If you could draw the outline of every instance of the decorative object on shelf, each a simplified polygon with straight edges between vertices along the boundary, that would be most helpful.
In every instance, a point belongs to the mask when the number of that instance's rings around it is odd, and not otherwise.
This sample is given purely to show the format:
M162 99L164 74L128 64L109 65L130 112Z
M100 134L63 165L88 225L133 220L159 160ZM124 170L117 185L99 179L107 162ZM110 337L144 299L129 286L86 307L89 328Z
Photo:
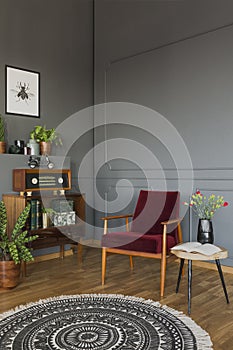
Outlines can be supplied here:
M10 145L9 148L9 154L20 154L20 150L18 146L14 145Z
M75 218L76 216L74 211L68 211L70 212L65 212L55 213L53 216L53 222L54 226L61 226L72 225L76 223Z
M40 73L34 71L28 70L23 69L10 66L6 66L5 70L6 78L6 90L5 94L6 98L5 104L6 108L6 113L10 114L34 117L40 118Z
M223 196L212 194L208 197L204 195L198 190L193 194L192 194L190 202L183 202L183 204L189 206L199 218L197 238L198 241L203 244L206 243L214 243L214 237L212 221L211 221L216 211L222 207L228 206L228 202L224 201Z
M51 208L46 208L44 207L41 209L42 213L42 226L43 228L47 228L51 226L52 219L55 214L55 211Z
M51 153L51 144L55 142L55 145L62 145L62 141L60 136L56 131L54 128L50 129L46 129L46 126L35 126L33 131L31 131L30 136L30 138L37 141L40 145L40 151L41 155L50 155Z
M5 134L5 126L4 121L2 116L0 114L0 153L6 153L6 149Z
M22 140L15 140L14 143L17 148L18 146L19 152L19 154L24 154L24 150L25 142Z
M17 307L16 311L12 310L0 315L0 324L1 332L0 349L13 349L16 343L18 349L25 349L29 350L38 349L44 350L49 349L82 349L89 350L99 349L103 350L116 349L155 350L162 349L179 350L183 349L196 350L209 350L213 349L209 334L190 318L181 312L155 301L137 297L129 296L105 294L85 294L81 295L68 295L45 299L26 305Z
M28 162L29 167L32 169L33 169L40 166L40 157L36 157L30 156Z
M40 155L40 148L39 144L36 140L32 139L29 139L29 142L27 144L27 148L28 146L31 150L30 154L33 155Z
M31 153L31 148L27 146L25 146L24 149L24 155L30 155Z
M46 165L48 169L53 169L55 165L54 164L52 161L51 162L47 154L45 155Z
M26 169L18 168L20 169L13 169L13 191L22 193L32 191L44 191L65 190L71 190L71 170L69 169Z
M7 233L7 216L6 207L3 201L0 201L0 287L5 288L13 288L18 284L20 272L20 265L21 261L27 262L34 259L28 244L29 243L37 239L38 235L33 235L29 236L27 231L24 230L30 211L30 203L26 206L19 216L16 222L12 231ZM10 272L11 268L14 271Z

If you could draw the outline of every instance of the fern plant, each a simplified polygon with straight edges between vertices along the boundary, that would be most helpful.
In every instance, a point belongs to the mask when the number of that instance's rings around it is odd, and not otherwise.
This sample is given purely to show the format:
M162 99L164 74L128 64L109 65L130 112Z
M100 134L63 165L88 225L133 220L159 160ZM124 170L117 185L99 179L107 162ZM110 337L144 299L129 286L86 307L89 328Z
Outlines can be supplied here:
M30 210L30 204L27 205L18 218L13 230L8 236L7 231L7 214L5 204L3 201L0 201L0 261L6 261L13 260L17 265L22 261L28 262L34 259L32 255L31 250L28 246L28 243L33 241L38 238L38 235L28 236L28 232L24 229Z

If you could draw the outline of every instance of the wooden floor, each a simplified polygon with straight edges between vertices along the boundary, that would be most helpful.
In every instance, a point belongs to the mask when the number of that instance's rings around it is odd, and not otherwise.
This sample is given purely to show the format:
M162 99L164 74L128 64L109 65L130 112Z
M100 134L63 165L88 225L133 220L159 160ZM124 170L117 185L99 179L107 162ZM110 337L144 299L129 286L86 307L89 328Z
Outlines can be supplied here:
M159 285L159 274L160 264L159 260L139 258L134 259L135 266L133 272L130 271L128 258L124 256L112 255L108 257L106 285L101 287L101 249L85 247L82 267L78 265L77 256L68 256L64 260L56 259L44 262L34 263L28 266L27 275L15 289L8 291L0 291L0 313L6 311L18 305L54 296L71 294L92 293L125 294L155 300L187 314L187 277L185 276L181 282L179 294L175 294L175 288L179 266L174 257L170 258L167 268L167 275L165 293L165 297L160 300ZM224 273L230 302L227 306L217 271L194 266L193 271L192 308L191 318L210 334L215 350L233 350L233 274Z

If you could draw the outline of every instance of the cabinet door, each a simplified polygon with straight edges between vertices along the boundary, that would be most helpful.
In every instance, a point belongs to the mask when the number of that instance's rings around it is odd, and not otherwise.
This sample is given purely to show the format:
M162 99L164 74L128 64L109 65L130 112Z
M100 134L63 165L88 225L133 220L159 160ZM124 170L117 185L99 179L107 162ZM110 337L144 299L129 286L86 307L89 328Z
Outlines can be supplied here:
M7 224L7 230L8 234L11 233L19 216L24 209L26 205L26 200L23 196L11 195L3 194L2 197L6 207L8 223Z

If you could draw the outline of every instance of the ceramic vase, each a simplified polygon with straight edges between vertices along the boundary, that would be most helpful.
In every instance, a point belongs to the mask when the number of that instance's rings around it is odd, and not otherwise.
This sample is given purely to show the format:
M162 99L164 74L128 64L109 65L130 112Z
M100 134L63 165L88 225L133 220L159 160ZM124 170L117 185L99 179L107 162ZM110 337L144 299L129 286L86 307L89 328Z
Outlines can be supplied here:
M43 155L51 155L51 142L40 142L40 154Z
M197 240L199 242L203 244L208 243L213 244L214 240L214 236L213 229L212 221L207 219L199 219L198 227Z

